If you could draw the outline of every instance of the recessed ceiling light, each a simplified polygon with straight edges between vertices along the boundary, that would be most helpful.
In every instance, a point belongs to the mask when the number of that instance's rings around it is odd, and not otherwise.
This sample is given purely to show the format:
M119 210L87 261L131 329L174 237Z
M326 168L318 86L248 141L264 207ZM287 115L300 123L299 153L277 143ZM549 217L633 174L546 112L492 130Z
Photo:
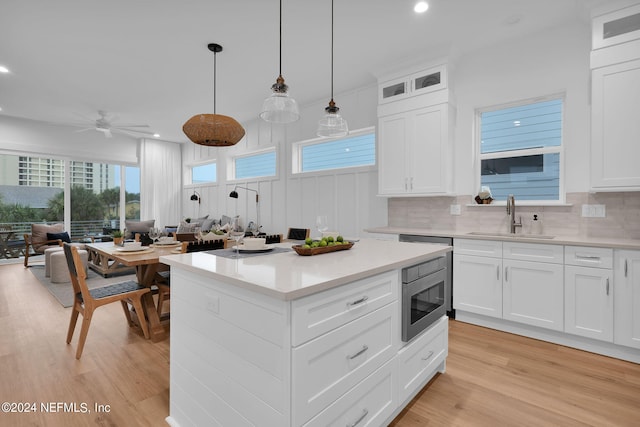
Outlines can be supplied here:
M9 73L9 69L4 66L0 65L0 73Z
M152 135L156 138L159 138L160 136L160 134L156 133L155 133Z
M423 13L427 11L429 7L428 3L424 1L420 1L416 3L414 7L414 11L417 13Z

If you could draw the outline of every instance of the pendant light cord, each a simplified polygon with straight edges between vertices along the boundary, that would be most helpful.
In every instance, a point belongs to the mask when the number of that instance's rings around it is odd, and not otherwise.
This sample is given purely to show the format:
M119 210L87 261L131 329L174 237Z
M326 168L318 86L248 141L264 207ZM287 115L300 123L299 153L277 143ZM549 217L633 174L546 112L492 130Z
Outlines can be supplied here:
M282 0L280 0L279 5L279 74L281 77L282 73L281 71L282 69Z
M213 62L214 68L214 72L213 77L214 75L213 94L213 110L214 116L216 113L216 53L214 50L214 58Z
M331 99L333 102L334 80L334 0L332 0L331 3Z

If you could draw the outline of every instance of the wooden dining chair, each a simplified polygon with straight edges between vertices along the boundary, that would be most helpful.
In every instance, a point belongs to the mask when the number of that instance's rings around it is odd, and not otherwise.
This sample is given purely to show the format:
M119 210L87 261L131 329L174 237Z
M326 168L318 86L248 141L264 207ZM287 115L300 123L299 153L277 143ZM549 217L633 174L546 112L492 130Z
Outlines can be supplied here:
M154 283L157 288L157 313L160 318L162 314L164 302L170 298L170 270L166 270L157 272L154 279ZM220 249L225 249L225 239L215 239L217 240L203 241L183 241L181 247L181 253L187 253Z
M134 281L127 281L98 288L89 289L86 282L86 274L77 247L64 243L64 251L67 262L74 293L74 302L66 340L68 345L71 341L79 314L82 314L83 318L80 335L76 352L76 360L81 357L94 311L99 307L114 302L120 302L130 327L134 326L128 306L129 303L135 308L139 323L145 337L149 339L149 333L142 305L142 297L145 293L150 292L150 288L142 286Z
M310 237L310 229L298 228L289 228L287 234L287 239L290 240L304 240Z

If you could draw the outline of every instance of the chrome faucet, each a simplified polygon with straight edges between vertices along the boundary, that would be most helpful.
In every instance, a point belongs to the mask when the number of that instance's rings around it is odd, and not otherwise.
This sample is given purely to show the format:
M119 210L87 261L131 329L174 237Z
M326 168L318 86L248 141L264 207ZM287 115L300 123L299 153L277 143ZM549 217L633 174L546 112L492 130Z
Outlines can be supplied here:
M515 234L516 232L516 227L522 227L521 217L519 217L519 221L517 224L515 221L515 198L513 194L509 194L507 198L507 204L506 206L507 214L510 215L510 233Z

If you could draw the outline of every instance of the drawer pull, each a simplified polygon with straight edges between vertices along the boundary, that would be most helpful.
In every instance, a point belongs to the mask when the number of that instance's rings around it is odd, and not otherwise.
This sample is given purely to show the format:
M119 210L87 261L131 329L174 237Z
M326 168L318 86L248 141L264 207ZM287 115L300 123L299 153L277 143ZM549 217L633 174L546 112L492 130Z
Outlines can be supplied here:
M347 356L347 359L351 360L354 359L362 354L368 350L368 346L367 345L363 345L362 349L360 350L356 353L350 356Z
M364 409L362 415L354 422L346 425L346 427L354 427L364 420L368 414L368 410L366 409Z
M361 304L367 301L368 300L368 296L363 296L363 297L355 301L347 303L347 306L353 306Z
M422 358L423 361L427 361L428 360L432 357L434 353L433 351L429 351L428 355L427 356Z

